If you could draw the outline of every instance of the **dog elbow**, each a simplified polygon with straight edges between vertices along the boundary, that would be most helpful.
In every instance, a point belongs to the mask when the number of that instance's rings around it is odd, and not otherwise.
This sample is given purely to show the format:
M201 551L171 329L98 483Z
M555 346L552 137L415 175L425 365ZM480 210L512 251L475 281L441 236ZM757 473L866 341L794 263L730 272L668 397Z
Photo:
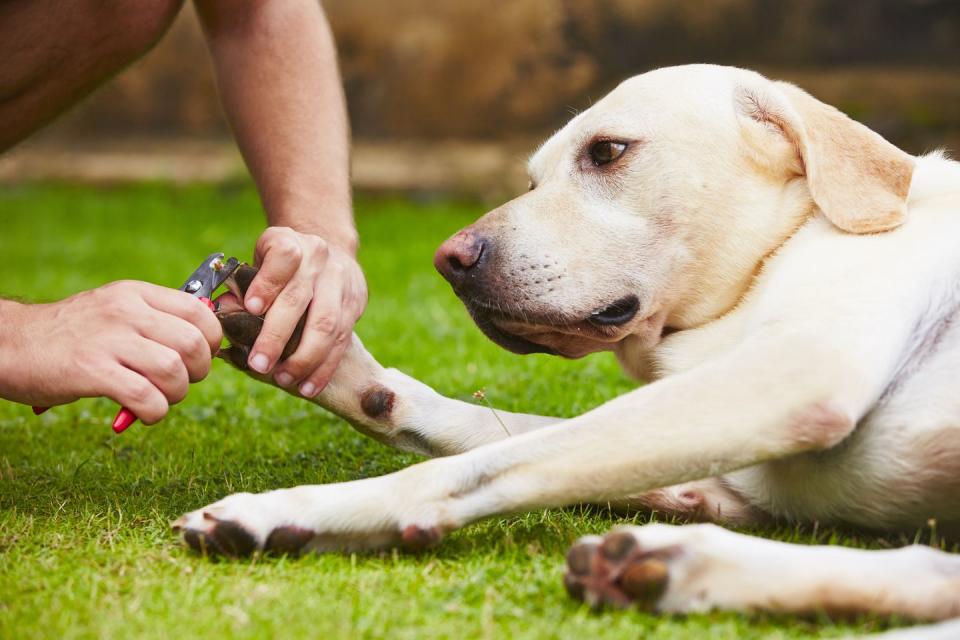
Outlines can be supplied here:
M855 428L856 420L834 402L821 401L812 403L795 412L789 419L787 431L790 447L798 452L805 451L827 450L842 442Z

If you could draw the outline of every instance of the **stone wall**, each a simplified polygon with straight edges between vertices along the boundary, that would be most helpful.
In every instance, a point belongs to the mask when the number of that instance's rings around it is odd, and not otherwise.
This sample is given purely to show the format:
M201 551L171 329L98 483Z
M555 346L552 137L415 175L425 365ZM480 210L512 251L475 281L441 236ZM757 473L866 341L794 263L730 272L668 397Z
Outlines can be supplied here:
M337 38L355 136L360 140L439 139L497 140L539 137L563 123L574 109L583 109L625 77L657 66L688 62L719 62L751 67L796 82L875 128L913 152L960 139L960 2L949 0L563 0L328 0L325 4ZM46 140L164 137L221 138L228 134L220 114L204 43L192 9L188 6L162 44L44 134Z

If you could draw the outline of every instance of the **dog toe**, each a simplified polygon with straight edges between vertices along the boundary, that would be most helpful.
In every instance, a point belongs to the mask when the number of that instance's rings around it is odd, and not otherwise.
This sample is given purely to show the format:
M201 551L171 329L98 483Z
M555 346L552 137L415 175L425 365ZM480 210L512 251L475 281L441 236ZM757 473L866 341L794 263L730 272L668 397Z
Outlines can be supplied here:
M183 517L173 524L174 531L181 531L184 542L192 549L200 554L209 556L220 555L230 557L248 557L258 550L258 544L255 536L242 525L234 521L226 520L221 520L207 513L203 513L202 518L203 522L199 524L189 514Z
M220 312L216 313L225 335L232 345L251 347L255 342L263 326L263 319L240 309L239 311Z
M281 555L299 555L316 536L315 532L301 527L291 526L282 526L274 529L268 536L264 546L264 551L272 554Z

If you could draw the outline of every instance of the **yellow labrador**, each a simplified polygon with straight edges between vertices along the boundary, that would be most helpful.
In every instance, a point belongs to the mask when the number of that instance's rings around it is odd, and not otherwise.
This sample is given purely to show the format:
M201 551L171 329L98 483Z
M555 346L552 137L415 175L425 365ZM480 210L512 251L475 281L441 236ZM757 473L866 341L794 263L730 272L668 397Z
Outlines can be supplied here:
M330 551L433 544L446 532L491 515L588 501L640 503L700 520L757 525L775 519L911 531L936 518L940 532L960 529L960 165L938 154L915 158L792 85L736 68L701 65L660 69L628 80L545 142L529 161L530 191L488 214L441 245L435 262L484 332L507 349L579 357L602 349L615 352L626 371L652 382L572 420L502 413L510 438L489 409L449 399L395 370L381 368L356 339L333 382L317 401L381 442L439 457L383 477L327 486L304 486L256 495L237 493L175 522L191 545L237 555L265 549ZM960 616L960 558L919 546L879 553L831 547L798 547L735 534L711 524L628 528L578 542L568 557L567 587L573 595L595 602L639 602L658 611L683 612L713 609L895 613L927 620ZM227 334L243 311L222 311Z

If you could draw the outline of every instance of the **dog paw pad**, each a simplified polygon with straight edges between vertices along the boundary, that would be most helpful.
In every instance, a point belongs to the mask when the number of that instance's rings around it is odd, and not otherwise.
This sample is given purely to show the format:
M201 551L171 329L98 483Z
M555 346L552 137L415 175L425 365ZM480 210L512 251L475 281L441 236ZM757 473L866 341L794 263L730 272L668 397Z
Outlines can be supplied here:
M265 552L281 555L298 555L316 535L314 531L296 526L282 526L274 529L267 538L264 548Z

